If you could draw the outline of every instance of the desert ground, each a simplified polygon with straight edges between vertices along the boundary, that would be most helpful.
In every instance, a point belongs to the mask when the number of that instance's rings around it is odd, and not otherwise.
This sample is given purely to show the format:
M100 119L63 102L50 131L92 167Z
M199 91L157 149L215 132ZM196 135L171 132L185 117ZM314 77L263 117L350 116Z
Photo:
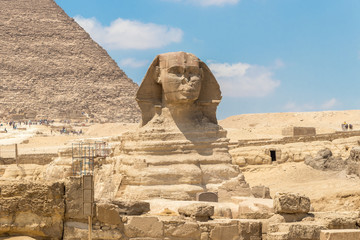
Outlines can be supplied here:
M316 134L328 133L332 133L337 131L341 131L341 124L345 121L354 126L354 130L360 130L360 110L350 110L348 111L335 111L313 112L300 112L278 113L245 114L233 116L219 121L219 124L228 131L228 137L232 141L236 141L242 139L280 138L282 137L281 132L283 128L292 126L303 127L316 127Z
M359 178L352 175L348 176L343 172L315 170L302 162L297 163L290 163L266 165L249 165L241 169L250 186L263 185L269 187L272 196L277 192L295 192L303 194L311 198L314 211L328 211L332 210L347 211L360 209L360 195ZM293 126L315 127L318 133L331 133L341 130L341 124L345 121L354 125L354 130L360 129L360 110L347 111L312 112L302 113L282 113L248 114L234 116L218 121L220 125L227 130L231 142L243 139L282 138L281 131L284 127ZM24 131L11 129L6 133L0 133L0 144L2 145L18 143L19 153L31 153L38 152L55 153L60 149L68 147L75 141L79 141L84 139L107 140L120 135L124 132L137 128L140 124L116 123L109 123L105 124L96 124L85 126L78 126L73 128L83 130L84 135L62 134L56 131L51 131L50 127L35 125Z

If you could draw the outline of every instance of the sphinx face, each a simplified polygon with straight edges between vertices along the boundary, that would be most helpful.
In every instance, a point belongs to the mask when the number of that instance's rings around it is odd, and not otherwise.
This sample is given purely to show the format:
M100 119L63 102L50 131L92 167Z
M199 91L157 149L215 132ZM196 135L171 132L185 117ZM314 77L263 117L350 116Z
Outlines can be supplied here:
M162 86L163 92L163 100L166 104L187 103L191 103L198 99L201 90L202 70L199 66L199 59L191 54L181 52L179 53L175 53L160 55L160 71L159 82Z

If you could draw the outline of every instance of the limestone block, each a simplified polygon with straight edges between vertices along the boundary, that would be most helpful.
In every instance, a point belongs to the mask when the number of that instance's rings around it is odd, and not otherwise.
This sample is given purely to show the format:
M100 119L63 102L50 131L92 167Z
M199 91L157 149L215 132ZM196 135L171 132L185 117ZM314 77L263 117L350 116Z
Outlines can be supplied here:
M234 196L244 196L249 197L247 196L252 196L251 190L249 186L246 182L244 177L243 174L239 174L238 176L222 183L219 187L218 190L218 194L219 200L220 202L229 200Z
M262 238L262 223L261 221L247 220L240 220L238 223L239 232L240 238L242 240L261 240Z
M269 199L263 199L247 197L234 197L233 196L232 201L238 204L238 213L237 218L250 219L265 219L269 218L273 215L274 211L273 206L273 200Z
M146 213L150 211L150 205L148 202L131 200L117 200L111 202L116 205L118 208L119 213L125 215L141 215Z
M236 165L241 167L246 166L246 159L243 157L235 155L235 157L233 154L232 159L232 164Z
M349 157L352 161L359 162L360 162L360 148L358 147L353 147L350 152L350 156Z
M165 237L183 238L192 239L199 239L200 237L201 232L199 226L196 222L185 222L183 221L179 222L173 221L169 221L171 222L165 222L164 225L164 233Z
M360 239L360 230L350 229L346 229L342 230L322 230L320 233L320 240L351 240Z
M140 200L156 198L163 198L177 200L194 200L197 192L204 192L204 188L200 186L184 184L179 184L177 185L165 185L143 186L127 186L123 191L122 195L124 199Z
M88 224L84 223L76 222L66 222L64 225L64 232L63 239L66 240L84 239L88 239ZM114 229L104 230L99 228L95 228L94 229L95 225L92 230L92 239L106 239L111 240L126 239L124 238L123 237L123 232L119 229Z
M113 225L117 225L122 223L119 213L119 209L117 206L117 205L109 203L96 203L96 216L98 220L104 223Z
M209 233L206 232L202 232L200 238L200 240L209 240Z
M352 160L348 160L348 163L346 169L346 173L349 175L354 174L358 176L360 176L360 162L357 162Z
M310 200L308 197L299 195L300 194L288 193L276 193L274 199L274 209L275 213L308 213L310 210Z
M163 236L163 222L159 221L160 220L156 217L145 217L136 216L132 217L128 217L128 221L124 226L125 235L130 238L141 237L162 238Z
M214 202L218 202L218 197L216 193L212 192L205 192L201 193L197 193L196 196L196 200L199 201Z
M186 206L180 207L178 210L179 214L182 215L189 217L193 217L200 220L206 220L210 218L210 217L214 215L214 206L212 206L202 203L195 203Z
M199 167L194 164L172 164L174 165L160 166L154 166L144 167L136 169L131 166L122 166L121 169L126 175L126 180L125 178L124 183L128 184L139 185L164 185L164 179L166 179L166 184L200 184L202 175Z
M254 196L256 198L266 198L271 199L270 193L270 189L267 187L260 185L259 186L255 186L251 187L251 192Z
M222 240L226 239L231 240L239 240L241 239L239 235L239 229L237 224L233 224L228 226L216 225L212 231L210 233L210 239L213 240Z
M219 217L221 217L231 219L233 218L233 216L231 208L219 206L217 207L216 207L214 212L214 216Z
M203 177L203 182L207 184L216 183L221 183L221 182L230 178L233 178L239 175L239 171L235 168L235 166L228 164L212 164L210 165L201 165L200 167L202 171L203 174L202 179Z
M360 215L359 212L317 212L313 213L314 217L316 217L314 218L321 222L325 225L327 229L354 229L358 228L358 224L360 219Z
M0 235L24 235L36 237L45 237L55 239L60 239L62 235L65 208L64 199L64 183L43 184L35 183L6 182L0 184L0 190L1 194L0 201Z
M299 240L318 240L320 236L320 231L325 229L327 228L323 225L319 223L315 222L308 223L300 222L301 223L297 222L293 223L286 223L270 224L269 227L268 232L268 236L271 235L275 235L272 233L287 233L281 237L287 237L285 238L281 238L279 239L290 240L296 239ZM268 239L274 240L279 238L274 238L274 236Z
M66 206L65 219L69 220L70 219L78 219L76 220L82 219L86 220L86 217L83 216L83 208L82 193L81 178L79 177L70 177L66 179L65 184L65 194Z
M282 216L286 223L287 222L299 222L306 218L313 219L312 216L314 216L307 213L290 213L292 214L286 213L281 213L280 215Z
M284 217L283 216L278 214L274 214L273 216L267 219L263 219L261 220L262 224L262 233L265 234L269 231L268 230L270 224L279 223L284 223L285 221Z

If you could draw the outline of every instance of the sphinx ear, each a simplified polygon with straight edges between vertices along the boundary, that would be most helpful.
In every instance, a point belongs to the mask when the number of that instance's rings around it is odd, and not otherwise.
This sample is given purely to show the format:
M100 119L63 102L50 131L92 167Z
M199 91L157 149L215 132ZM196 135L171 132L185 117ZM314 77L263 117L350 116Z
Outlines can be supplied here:
M158 82L159 72L159 56L156 56L149 68L138 90L136 95L136 99L141 110L142 115L142 119L141 126L143 126L153 118L155 114L155 105L161 105L162 97L162 90L161 86Z
M202 78L201 89L200 94L198 100L198 105L200 106L201 110L206 117L212 122L216 124L217 124L216 111L217 107L220 102L222 97L221 94L220 87L217 81L212 73L208 67L204 62L200 61L199 63L202 70Z

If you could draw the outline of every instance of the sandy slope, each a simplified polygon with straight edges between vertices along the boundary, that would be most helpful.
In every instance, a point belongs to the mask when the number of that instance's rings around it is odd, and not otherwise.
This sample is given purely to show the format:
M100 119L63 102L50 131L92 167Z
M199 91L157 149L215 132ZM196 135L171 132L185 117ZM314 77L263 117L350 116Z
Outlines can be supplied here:
M352 124L354 126L354 130L360 130L360 110L350 110L348 111L336 111L314 112L284 113L272 113L250 114L236 115L219 121L219 124L228 131L228 136L232 141L236 141L240 139L271 138L280 138L282 137L281 133L282 129L289 126L312 127L316 128L317 133L329 133L341 130L341 124L345 121Z
M242 168L246 180L251 186L262 185L270 187L271 196L274 196L276 192L293 192L303 194L310 197L313 206L316 211L334 211L332 210L347 211L352 210L357 211L360 206L360 178L353 176L347 176L344 171L340 172L330 171L324 171L316 170L301 162L299 163L288 163L277 165L253 165Z

